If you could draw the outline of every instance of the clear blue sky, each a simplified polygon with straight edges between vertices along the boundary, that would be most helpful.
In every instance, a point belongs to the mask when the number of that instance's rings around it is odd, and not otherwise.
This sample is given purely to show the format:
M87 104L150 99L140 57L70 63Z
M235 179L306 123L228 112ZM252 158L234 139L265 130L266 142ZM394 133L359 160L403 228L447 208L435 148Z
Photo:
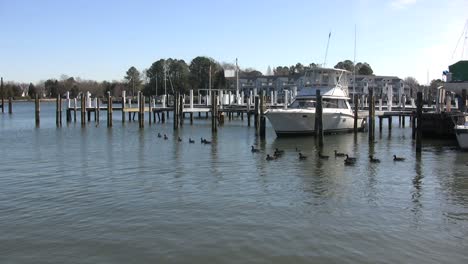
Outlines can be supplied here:
M234 62L237 56L241 68L252 67L265 73L268 66L291 65L299 62L306 64L312 62L323 63L328 34L332 32L327 62L327 66L333 67L339 60L354 59L354 28L357 27L357 61L369 62L377 75L415 76L421 83L426 83L428 71L430 79L439 78L449 64L461 58L460 46L453 60L452 54L468 17L468 0L435 1L431 0L371 0L341 1L277 0L261 1L227 0L207 1L176 0L156 1L78 0L74 1L44 0L0 0L0 74L6 80L25 82L35 82L64 75L99 80L121 80L130 66L134 66L141 71L160 58L180 58L187 62L199 55L209 56L220 62Z

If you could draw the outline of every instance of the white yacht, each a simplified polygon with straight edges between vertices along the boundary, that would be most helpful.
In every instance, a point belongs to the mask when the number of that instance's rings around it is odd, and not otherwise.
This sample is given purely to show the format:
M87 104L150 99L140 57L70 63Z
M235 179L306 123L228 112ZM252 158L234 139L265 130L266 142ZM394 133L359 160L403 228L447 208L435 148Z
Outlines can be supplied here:
M353 130L354 126L354 113L349 103L348 86L348 80L351 73L347 71L338 69L317 68L313 70L304 77L305 83L304 87L300 90L293 102L284 109L271 109L266 112L266 115L278 136L294 135L298 134L306 135L315 133L316 90L320 90L322 97L323 117L322 115L323 129L325 133L345 132ZM358 126L362 127L364 124L362 117L358 122Z

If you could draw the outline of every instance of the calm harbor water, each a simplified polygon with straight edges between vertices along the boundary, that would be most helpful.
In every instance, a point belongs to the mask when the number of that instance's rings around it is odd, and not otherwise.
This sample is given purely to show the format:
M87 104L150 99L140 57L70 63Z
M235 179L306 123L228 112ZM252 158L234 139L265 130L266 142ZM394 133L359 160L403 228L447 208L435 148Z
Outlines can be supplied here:
M114 113L114 128L108 129L103 114L101 126L91 122L83 129L79 123L64 124L62 128L55 128L55 103L42 103L41 128L34 127L34 105L30 103L14 103L14 115L0 115L0 263L332 263L468 263L468 153L457 150L455 142L425 140L421 156L415 155L410 128L398 128L395 118L391 135L385 127L383 133L376 132L376 143L371 146L367 143L367 133L325 136L325 154L330 155L330 160L317 159L314 138L276 138L272 129L268 128L266 142L257 141L253 129L240 120L228 121L212 137L209 119L196 119L192 127L187 120L183 128L174 133L171 123L151 125L139 130L137 122L120 124L120 112ZM343 159L332 156L335 149L358 158L356 166L344 166ZM265 161L265 153L272 153L275 148L285 149L285 156L275 161ZM372 153L382 160L380 164L370 164L367 156ZM297 160L296 147L310 157L304 161ZM406 157L406 161L397 163L391 160L393 154ZM212 145L200 145L200 137L211 139ZM250 153L252 143L261 149L262 153ZM158 132L169 135L169 141L157 137ZM197 140L195 144L188 144L189 137ZM176 142L179 135L185 141Z

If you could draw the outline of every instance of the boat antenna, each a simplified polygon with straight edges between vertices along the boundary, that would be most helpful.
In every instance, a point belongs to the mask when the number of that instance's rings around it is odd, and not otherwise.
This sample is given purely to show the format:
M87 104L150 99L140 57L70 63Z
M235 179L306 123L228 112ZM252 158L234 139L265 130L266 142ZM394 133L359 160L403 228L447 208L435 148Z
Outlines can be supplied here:
M464 51L466 42L468 38L468 18L467 20L464 27L462 32L458 40L455 48L452 54L452 59L453 59L460 43L460 41L464 35L464 41L463 45L461 49L461 59L463 59Z
M356 27L356 23L355 25L355 30L354 34L355 32L354 41L354 60L353 65L354 63L353 70L353 95L354 97L356 93L355 89L356 75L356 34L357 36L356 30L357 32Z
M324 60L323 67L327 66L326 65L327 57L329 46L331 36L331 32L330 30L327 43L325 55Z

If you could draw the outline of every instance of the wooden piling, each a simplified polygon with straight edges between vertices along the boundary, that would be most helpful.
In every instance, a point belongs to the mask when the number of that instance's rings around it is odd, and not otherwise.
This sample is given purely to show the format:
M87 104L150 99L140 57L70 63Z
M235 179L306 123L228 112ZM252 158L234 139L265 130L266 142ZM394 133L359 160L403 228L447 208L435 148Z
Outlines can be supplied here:
M148 114L148 124L151 125L152 121L151 122L152 108L152 99L151 97L152 96L148 97L148 111L149 109Z
M95 120L98 124L100 121L100 98L98 98L100 97L96 98L96 120Z
M212 132L217 132L217 100L216 92L212 92L211 101L211 108L212 116L211 114L212 120Z
M402 117L402 127L405 128L405 121L406 117L404 114Z
M388 118L388 128L390 132L392 129L392 118L390 115Z
M260 114L259 112L260 118L260 124L259 131L260 137L261 139L265 139L266 135L266 118L264 115L264 114L266 110L266 104L265 91L262 91L262 94L260 98Z
M255 96L254 111L254 125L257 132L259 128L259 112L260 99L258 95Z
M107 97L107 127L112 127L112 116L113 112L112 103L112 97L110 93L111 92L108 92Z
M40 125L40 100L38 94L36 94L35 97L35 121L36 127L39 127Z
M1 97L1 101L2 113L4 113L5 104L4 101L4 90L3 77L1 77L0 80L0 87Z
M381 116L377 117L379 118L379 131L381 134L383 127L383 117Z
M461 99L460 110L461 112L465 112L467 108L466 102L467 98L467 93L466 89L462 89L462 94Z
M373 88L369 88L369 95L368 99L369 111L369 141L373 142L375 138L375 101L373 92Z
M86 124L86 98L84 93L82 93L81 96L81 124L84 125Z
M316 138L318 142L319 147L323 147L323 121L322 117L323 115L323 111L322 98L320 89L316 89L316 106L315 125L315 132Z
M12 104L12 97L9 97L8 100L8 106L9 108L8 113L11 114L13 113Z
M193 125L193 112L190 112L190 124Z
M178 129L179 122L178 121L179 113L178 115L179 108L178 104L179 102L178 97L178 93L175 93L174 99L173 102L173 129L176 130Z
M423 103L422 96L422 92L418 92L417 95L417 116L416 135L416 152L419 153L421 152L422 146L422 111Z
M179 96L179 117L180 127L182 127L184 123L184 114L183 110L184 106L184 97L181 93Z
M357 133L358 131L358 96L356 93L354 96L354 133Z
M144 97L143 93L139 92L139 113L138 117L139 123L139 128L144 128L144 117L145 99L145 95Z
M412 135L412 139L415 140L416 138L416 113L413 111L411 118Z
M125 123L125 116L126 100L126 91L122 91L122 99L121 103L122 113L122 123Z

